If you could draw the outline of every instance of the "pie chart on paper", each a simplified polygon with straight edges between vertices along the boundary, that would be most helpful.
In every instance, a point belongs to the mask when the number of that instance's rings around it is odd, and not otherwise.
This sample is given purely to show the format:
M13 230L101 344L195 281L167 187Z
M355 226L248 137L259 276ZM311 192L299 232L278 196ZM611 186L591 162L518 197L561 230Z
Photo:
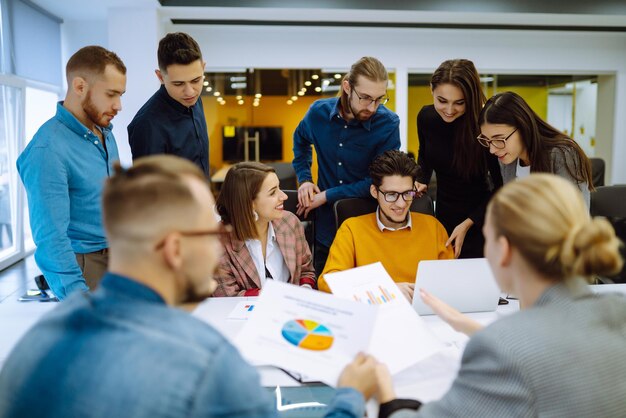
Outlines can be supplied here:
M321 351L329 349L332 345L334 340L331 330L324 325L311 320L301 319L287 321L283 326L281 332L284 339L291 344L299 348L316 351Z

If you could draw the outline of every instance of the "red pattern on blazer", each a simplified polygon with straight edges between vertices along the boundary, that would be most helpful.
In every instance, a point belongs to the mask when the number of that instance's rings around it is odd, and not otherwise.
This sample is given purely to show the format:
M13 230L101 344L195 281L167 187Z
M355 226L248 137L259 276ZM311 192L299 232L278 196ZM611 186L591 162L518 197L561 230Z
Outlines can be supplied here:
M232 233L222 239L224 252L215 278L219 285L212 296L257 296L261 286L261 281L253 260L244 241L238 240ZM304 230L299 220L293 213L285 211L282 218L272 221L277 243L290 273L289 283L300 285L307 284L317 289L315 275L310 248L305 238Z

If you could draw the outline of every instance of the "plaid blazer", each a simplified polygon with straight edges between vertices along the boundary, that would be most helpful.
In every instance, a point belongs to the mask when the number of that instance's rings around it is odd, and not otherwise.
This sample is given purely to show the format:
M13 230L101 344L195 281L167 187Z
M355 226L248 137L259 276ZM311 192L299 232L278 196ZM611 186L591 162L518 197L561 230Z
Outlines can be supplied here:
M216 276L218 287L212 296L257 296L261 287L261 281L253 260L244 241L238 240L232 233L222 239L224 251ZM282 218L272 221L277 243L290 273L289 283L300 285L308 284L316 289L316 279L310 249L304 235L304 230L299 220L293 213L285 211Z

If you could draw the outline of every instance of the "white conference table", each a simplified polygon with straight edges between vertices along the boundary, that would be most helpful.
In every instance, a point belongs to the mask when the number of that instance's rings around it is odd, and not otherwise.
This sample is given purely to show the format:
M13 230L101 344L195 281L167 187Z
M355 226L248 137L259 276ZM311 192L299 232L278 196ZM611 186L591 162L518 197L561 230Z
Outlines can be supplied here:
M436 316L424 316L424 320L428 325L429 329L448 346L440 353L394 376L394 381L398 396L417 398L425 402L437 399L443 395L456 375L460 362L461 352L468 338L456 332ZM19 302L15 300L5 300L0 305L0 368L17 342L41 317L58 305L52 302ZM193 311L193 315L210 324L232 341L244 325L245 320L228 319L229 314L239 301L253 301L257 298L210 298L203 302ZM263 385L268 387L279 386L296 386L300 384L278 369L270 368L261 368L260 372ZM468 314L474 319L486 325L500 317L518 311L517 301L511 299L508 305L502 305L494 312ZM600 293L614 292L626 294L626 284L591 286L594 291Z

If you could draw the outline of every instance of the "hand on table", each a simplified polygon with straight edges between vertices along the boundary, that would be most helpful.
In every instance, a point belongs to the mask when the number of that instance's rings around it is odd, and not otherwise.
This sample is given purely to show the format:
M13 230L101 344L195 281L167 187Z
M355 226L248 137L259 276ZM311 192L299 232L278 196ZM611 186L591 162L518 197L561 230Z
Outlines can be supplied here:
M415 283L405 282L398 282L396 284L402 293L408 300L411 304L412 303L414 292L415 287Z

